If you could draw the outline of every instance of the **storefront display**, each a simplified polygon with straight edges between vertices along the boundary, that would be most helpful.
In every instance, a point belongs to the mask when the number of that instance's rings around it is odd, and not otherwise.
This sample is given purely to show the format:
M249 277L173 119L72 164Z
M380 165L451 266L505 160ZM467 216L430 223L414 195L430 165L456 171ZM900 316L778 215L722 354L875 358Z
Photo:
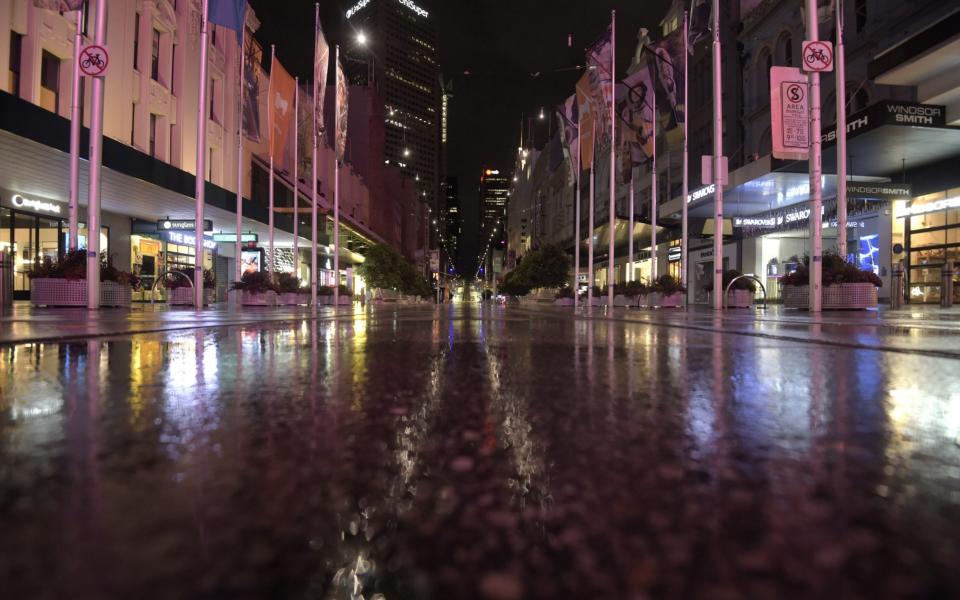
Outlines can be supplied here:
M942 269L947 261L954 261L955 265L960 263L960 188L953 189L917 197L908 205L898 207L897 214L898 227L902 229L905 249L906 285L910 303L940 303Z
M191 233L175 230L160 230L156 223L139 220L135 220L132 225L133 233L130 238L132 271L142 278L143 284L142 290L135 292L133 301L164 300L166 292L162 285L156 285L157 279L169 272L179 270L192 271L195 266L195 236ZM217 243L205 237L203 245L202 267L207 270L214 270Z

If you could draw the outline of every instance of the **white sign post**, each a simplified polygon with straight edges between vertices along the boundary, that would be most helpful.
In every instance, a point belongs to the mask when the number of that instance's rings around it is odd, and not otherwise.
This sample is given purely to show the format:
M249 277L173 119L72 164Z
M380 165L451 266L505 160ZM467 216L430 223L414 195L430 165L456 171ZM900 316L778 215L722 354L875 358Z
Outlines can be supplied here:
M833 48L831 43L827 41L817 40L811 41L804 41L802 45L803 69L806 72L829 72L833 71Z
M90 44L82 47L79 56L79 66L82 73L87 76L94 77L104 77L109 63L109 54L105 46L94 44Z
M775 158L786 160L807 160L809 150L809 98L807 77L797 68L774 66L770 70L771 94L771 121L772 153Z

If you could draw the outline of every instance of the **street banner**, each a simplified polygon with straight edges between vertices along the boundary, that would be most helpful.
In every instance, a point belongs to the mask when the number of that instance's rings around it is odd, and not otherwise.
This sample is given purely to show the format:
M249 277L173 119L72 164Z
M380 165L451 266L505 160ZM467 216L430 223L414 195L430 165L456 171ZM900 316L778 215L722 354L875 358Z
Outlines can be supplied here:
M260 125L260 75L262 56L262 51L256 42L251 38L246 42L243 84L243 130L246 137L255 142L259 142L261 138Z
M270 76L268 100L268 110L270 114L271 129L270 134L270 153L279 166L286 166L286 155L285 150L289 142L290 130L293 121L296 83L274 55Z
M650 44L649 49L655 57L655 67L660 85L665 93L664 97L668 100L673 116L673 126L680 126L685 121L684 74L684 61L686 61L682 28L678 28L668 36L656 42Z
M611 68L612 47L611 43L612 35L612 23L595 44L587 50L587 63L590 68L586 71L590 80L591 92L596 109L595 115L601 122L606 123L609 119L609 107L612 101L613 89L613 80ZM610 133L607 127L600 126L598 140L606 147L609 142Z
M709 0L691 0L689 16L688 40L689 44L689 51L692 55L696 43L708 37L712 21L712 2Z
M313 134L313 128L311 127L313 107L311 98L306 87L302 86L299 92L301 96L298 106L298 114L297 116L299 125L298 130L298 168L300 173L305 174L310 172L312 166Z
M578 134L579 113L576 93L565 101L559 108L558 113L563 133L563 147L569 159L572 181L576 180L576 175L579 168L578 142L577 138Z
M342 162L344 159L347 139L348 113L348 88L341 63L338 60L336 64L336 150L337 160Z
M315 117L316 132L319 137L325 130L324 112L326 86L328 75L330 50L325 38L319 18L316 18L314 69L314 93L316 110Z
M589 169L593 163L594 151L594 135L596 116L594 102L592 97L589 72L584 74L576 85L576 101L580 123L581 157L580 155L582 169Z
M808 88L807 77L798 68L773 66L770 70L770 81L772 154L776 159L795 160L807 160L809 147L809 127Z
M245 20L245 13L247 0L209 0L208 13L208 22L223 26L234 31L236 35L238 44L242 42Z
M653 78L649 63L647 67L642 68L628 76L620 87L622 91L618 94L621 129L621 143L623 147L621 152L622 170L625 181L629 181L633 168L647 163L653 154L653 134L654 130L653 115Z
M83 7L84 0L34 0L33 5L39 8L62 12L65 12L81 10Z

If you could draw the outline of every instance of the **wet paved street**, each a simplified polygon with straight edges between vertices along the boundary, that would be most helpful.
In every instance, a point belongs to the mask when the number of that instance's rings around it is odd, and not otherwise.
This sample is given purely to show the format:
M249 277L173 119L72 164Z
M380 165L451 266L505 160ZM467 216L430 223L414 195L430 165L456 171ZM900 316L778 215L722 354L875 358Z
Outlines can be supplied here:
M474 306L386 307L307 320L293 313L274 323L221 319L213 327L125 335L117 329L63 331L71 340L0 345L0 598L427 598L799 598L958 597L960 591L960 336L952 321L926 336L919 328L836 319L813 325L800 321L634 313L620 320L573 318L566 311ZM41 331L56 338L56 322Z

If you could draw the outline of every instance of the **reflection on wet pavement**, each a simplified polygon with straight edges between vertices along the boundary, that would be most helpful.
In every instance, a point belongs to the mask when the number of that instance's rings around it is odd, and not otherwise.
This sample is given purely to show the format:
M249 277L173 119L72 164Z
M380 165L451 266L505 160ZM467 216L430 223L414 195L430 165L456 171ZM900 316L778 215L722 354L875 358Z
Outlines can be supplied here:
M960 581L960 363L951 358L721 333L722 321L712 331L467 306L361 313L339 320L304 320L0 348L0 596L14 598L590 598L957 597Z

